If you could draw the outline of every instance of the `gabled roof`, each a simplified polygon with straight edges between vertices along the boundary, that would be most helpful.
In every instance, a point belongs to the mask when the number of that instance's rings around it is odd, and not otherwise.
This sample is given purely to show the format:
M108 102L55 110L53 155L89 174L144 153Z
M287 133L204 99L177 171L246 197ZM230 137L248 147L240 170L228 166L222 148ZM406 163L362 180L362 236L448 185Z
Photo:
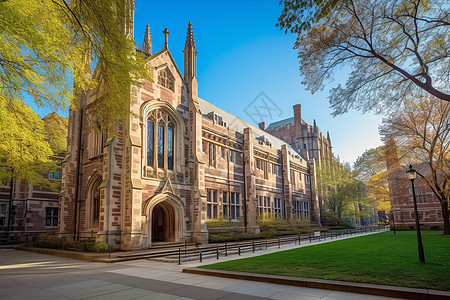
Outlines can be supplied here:
M266 130L272 130L277 127L281 127L285 126L289 124L294 124L294 117L291 117L289 118L275 122L272 123L267 126Z
M166 52L167 52L173 64L183 83L186 85L184 78L181 73L173 57L168 49L164 48L163 49L150 56L147 56L146 59L148 59L150 61Z
M305 158L292 147L287 143L263 130L260 129L235 116L200 98L197 98L199 103L200 109L202 114L205 115L213 111L218 115L220 115L229 128L241 133L243 133L245 128L249 127L252 129L254 137L257 138L264 136L271 144L273 148L277 149L281 149L281 145L286 145L293 155L299 155L306 162Z

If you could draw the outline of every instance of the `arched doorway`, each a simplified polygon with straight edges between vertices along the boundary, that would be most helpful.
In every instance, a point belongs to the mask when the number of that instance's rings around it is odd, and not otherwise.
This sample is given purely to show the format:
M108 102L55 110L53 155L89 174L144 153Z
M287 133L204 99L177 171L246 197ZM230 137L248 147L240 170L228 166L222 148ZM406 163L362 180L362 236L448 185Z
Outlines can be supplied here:
M175 212L173 208L170 204L164 201L155 205L152 211L151 217L152 231L152 242L156 242L175 241Z

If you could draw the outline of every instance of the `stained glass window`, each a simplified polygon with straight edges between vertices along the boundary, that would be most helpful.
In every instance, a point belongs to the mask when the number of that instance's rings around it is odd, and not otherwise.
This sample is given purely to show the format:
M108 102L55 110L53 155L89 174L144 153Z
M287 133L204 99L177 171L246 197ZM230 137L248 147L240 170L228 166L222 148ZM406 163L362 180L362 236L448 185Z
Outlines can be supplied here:
M158 156L158 168L164 168L164 127L162 124L158 124L158 138L157 136L158 143L157 147L158 151L157 158Z
M168 128L168 143L167 148L168 164L168 168L169 170L173 170L174 160L174 126L172 122L170 122Z
M147 131L147 165L153 167L154 165L154 122L149 120L148 122Z

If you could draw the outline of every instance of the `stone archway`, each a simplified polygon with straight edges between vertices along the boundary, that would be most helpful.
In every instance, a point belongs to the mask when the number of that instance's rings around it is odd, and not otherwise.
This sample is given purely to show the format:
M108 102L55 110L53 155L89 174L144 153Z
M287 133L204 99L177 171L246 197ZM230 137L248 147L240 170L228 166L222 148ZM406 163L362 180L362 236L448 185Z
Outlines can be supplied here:
M152 232L151 234L152 238L152 242L160 242L175 241L175 218L176 220L175 212L172 206L165 201L161 202L154 206L151 217L152 227Z
M172 193L165 192L163 193L157 194L149 199L144 206L143 212L145 217L143 225L143 245L151 246L153 242L180 242L185 234L185 227L184 223L185 209L183 201L179 197Z

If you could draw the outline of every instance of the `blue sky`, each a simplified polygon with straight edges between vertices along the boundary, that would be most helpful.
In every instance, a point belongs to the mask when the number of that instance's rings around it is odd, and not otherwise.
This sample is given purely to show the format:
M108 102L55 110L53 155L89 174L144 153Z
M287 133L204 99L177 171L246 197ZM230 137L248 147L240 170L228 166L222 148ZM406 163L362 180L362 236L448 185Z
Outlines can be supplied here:
M293 115L292 105L299 103L302 105L302 118L312 125L314 118L324 134L329 130L332 140L333 150L342 160L353 163L364 150L381 145L377 127L382 117L353 111L337 118L331 117L328 100L328 90L335 85L328 85L324 91L312 95L301 85L297 55L293 47L295 36L291 34L286 34L274 25L281 12L278 0L206 1L159 1L137 0L135 15L135 40L142 45L146 23L150 24L154 53L163 48L164 40L163 30L167 27L170 33L169 40L169 48L178 66L183 74L183 53L188 21L192 22L197 51L197 72L200 97L245 120L256 125L242 110L263 91L281 109L281 115L263 119L267 124ZM335 82L345 82L346 73L337 73ZM36 110L43 116L45 111Z

